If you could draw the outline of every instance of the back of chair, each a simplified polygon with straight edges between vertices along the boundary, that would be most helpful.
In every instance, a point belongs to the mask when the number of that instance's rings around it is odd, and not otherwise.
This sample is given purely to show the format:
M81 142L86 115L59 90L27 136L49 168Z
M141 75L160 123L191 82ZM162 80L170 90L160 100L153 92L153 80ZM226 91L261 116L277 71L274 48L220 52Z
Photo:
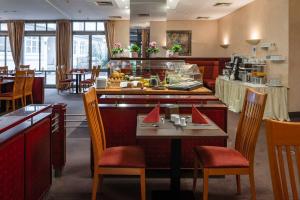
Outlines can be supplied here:
M32 70L28 70L27 73L25 83L24 90L24 94L31 94L32 92L34 80L34 71Z
M4 67L0 67L0 75L8 75L8 67L6 66L2 66Z
M267 96L266 94L259 93L251 89L247 89L244 100L243 107L241 112L238 126L236 136L235 147L243 156L249 160L251 166L253 166L254 157L256 144L259 130L263 117Z
M101 71L94 66L92 70L91 79L91 80L95 81L96 77L98 77L100 72Z
M29 70L30 66L31 65L20 65L19 68L21 70Z
M274 196L275 200L281 200L290 199L298 200L299 196L298 192L300 188L299 189L300 175L300 123L285 122L281 122L272 120L267 120L266 125L266 133L267 139L269 160ZM291 198L289 196L289 189L292 194ZM288 176L285 174L288 173Z
M102 153L105 150L106 146L106 142L104 129L100 112L98 105L98 102L95 88L91 87L83 96L83 100L86 114L90 132L93 147L95 164L97 165L97 164Z
M17 70L15 76L18 77L23 76L24 78L27 74L27 70Z
M25 80L26 77L24 76L16 76L14 80L13 92L13 96L23 96L23 95Z

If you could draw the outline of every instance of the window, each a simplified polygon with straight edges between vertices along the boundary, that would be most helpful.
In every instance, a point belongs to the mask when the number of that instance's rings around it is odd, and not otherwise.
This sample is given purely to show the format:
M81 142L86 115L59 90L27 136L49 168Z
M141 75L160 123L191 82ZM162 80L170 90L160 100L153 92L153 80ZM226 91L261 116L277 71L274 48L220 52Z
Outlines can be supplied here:
M15 65L13 60L11 51L10 46L10 44L8 36L0 36L0 66L8 66L9 71L10 70L14 70L15 69Z
M23 48L23 57L22 64L30 65L30 68L35 70L44 72L46 85L47 87L51 86L55 86L56 82L56 72L55 74L56 66L56 22L39 21L37 22L25 22L25 34Z
M92 66L105 64L107 61L107 47L104 29L104 22L94 21L77 21L73 23L73 68L80 68L91 69Z
M7 31L7 23L0 23L0 31Z

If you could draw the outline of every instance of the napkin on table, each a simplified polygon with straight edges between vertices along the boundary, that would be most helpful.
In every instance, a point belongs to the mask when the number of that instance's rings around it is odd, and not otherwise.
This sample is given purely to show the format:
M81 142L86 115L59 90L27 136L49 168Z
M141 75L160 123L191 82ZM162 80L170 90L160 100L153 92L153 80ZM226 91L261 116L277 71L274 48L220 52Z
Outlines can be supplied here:
M204 124L208 124L208 122L200 111L193 105L192 108L192 123Z
M160 106L158 103L153 110L144 118L143 122L146 123L156 123L160 121Z

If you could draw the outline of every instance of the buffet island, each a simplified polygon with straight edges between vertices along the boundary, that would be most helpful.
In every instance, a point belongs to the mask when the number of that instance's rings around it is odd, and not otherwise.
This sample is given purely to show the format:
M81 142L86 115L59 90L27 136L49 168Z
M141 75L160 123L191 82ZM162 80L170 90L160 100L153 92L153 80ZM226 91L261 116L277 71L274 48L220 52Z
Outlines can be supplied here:
M141 145L145 151L146 161L148 169L169 169L171 158L170 139L152 139L138 138L136 134L137 128L137 116L149 113L158 103L161 109L160 113L163 115L172 107L180 114L191 115L193 105L197 108L226 133L227 131L227 107L218 100L213 94L211 90L203 86L203 75L196 64L188 64L183 60L137 60L125 59L123 60L111 60L106 67L107 76L96 79L95 85L98 96L99 107L102 118L106 136L107 147L126 145ZM195 138L186 138L182 139L181 158L182 156L181 168L188 169L193 168L193 148L198 145L206 145L227 146L227 137L197 137Z

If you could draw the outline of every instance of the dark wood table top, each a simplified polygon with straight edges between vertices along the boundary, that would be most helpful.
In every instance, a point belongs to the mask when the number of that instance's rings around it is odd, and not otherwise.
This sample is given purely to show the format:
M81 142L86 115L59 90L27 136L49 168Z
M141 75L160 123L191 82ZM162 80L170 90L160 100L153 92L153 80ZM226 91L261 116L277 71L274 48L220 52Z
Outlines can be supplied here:
M161 120L158 124L147 123L143 123L143 119L144 119L146 115L138 115L137 120L137 129L136 134L137 138L163 138L174 139L202 137L222 137L226 138L229 136L213 122L209 118L205 116L209 123L207 125L195 124L191 122L190 116L184 115L180 117L187 117L187 127L175 126L169 119L164 119L164 115L160 116L165 120Z

